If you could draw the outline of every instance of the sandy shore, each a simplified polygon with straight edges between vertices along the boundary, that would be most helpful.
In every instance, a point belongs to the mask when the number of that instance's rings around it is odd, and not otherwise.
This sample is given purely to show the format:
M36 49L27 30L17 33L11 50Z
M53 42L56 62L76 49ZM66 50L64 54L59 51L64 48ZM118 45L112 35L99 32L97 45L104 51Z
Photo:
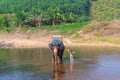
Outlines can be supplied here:
M7 34L9 33L4 33L0 34L0 47L13 48L32 48L43 47L47 47L50 41L51 41L51 37L49 33L44 31L41 31L33 33L26 32L26 33L15 31L17 32L11 33Z
M22 40L15 39L17 40L13 39L15 40L4 40L0 41L0 47L5 48L39 48L43 47L48 48L48 44L51 42L47 40L48 41L40 41L30 40L26 40L20 39ZM101 43L95 44L97 43L90 43L92 44L88 43L71 43L73 42L70 43L66 41L64 41L65 46L68 47L74 47L87 46L96 46L94 47L101 46L105 46L103 47L107 46L120 47L120 45L111 44L105 43Z
M48 41L40 41L30 40L20 39L22 40L14 39L12 40L4 40L0 41L0 47L13 48L34 48L43 47L47 47L49 43Z
M37 33L32 33L32 35L28 34L19 33L9 34L1 34L0 37L0 47L5 48L34 48L47 47L48 49L48 44L52 41L51 36L51 34L47 33L46 34L48 35L41 34L43 35L39 35L44 32L39 32ZM67 38L63 38L63 41L66 47L72 47L87 46L109 46L120 47L120 45L107 43L101 42L97 43L93 43L79 42L75 40L72 40Z

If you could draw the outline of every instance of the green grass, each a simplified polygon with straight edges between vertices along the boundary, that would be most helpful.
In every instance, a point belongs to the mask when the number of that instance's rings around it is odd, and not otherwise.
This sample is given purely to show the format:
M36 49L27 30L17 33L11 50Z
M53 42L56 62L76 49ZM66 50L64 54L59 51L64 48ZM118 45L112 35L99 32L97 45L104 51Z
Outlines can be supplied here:
M89 33L90 32L94 30L94 27L93 27L88 24L88 25L85 26L82 30L83 30L83 34Z
M50 26L46 26L34 27L24 26L22 29L23 32L27 32L29 29L31 32L35 32L39 30L44 30L51 31L55 31L55 34L59 34L66 35L72 34L78 31L84 27L84 26L88 24L88 22L81 22L83 23L79 23L65 24ZM12 32L13 32L19 27L9 27L7 28L5 27L1 29L0 32L9 32L7 33Z
M65 24L53 26L41 26L40 29L45 30L51 31L54 30L58 31L58 34L71 34L76 32L83 28L84 26L88 24L88 22L81 22L83 23L79 23Z
M93 42L97 42L95 41L100 42L107 42L113 44L120 44L120 39L118 38L105 37L96 37Z
M15 31L16 29L16 27L5 27L0 29L0 33L5 33L3 32L11 33Z

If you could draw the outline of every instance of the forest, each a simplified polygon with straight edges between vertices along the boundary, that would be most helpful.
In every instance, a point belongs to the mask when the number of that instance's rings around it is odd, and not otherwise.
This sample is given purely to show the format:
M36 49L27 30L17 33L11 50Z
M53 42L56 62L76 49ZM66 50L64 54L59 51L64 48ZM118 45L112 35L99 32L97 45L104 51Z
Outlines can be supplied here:
M70 23L85 22L90 20L91 19L90 14L91 1L89 0L51 0L53 1L49 0L0 0L0 27L1 29L5 27L21 27L25 26L38 27L42 25L59 25L65 23Z

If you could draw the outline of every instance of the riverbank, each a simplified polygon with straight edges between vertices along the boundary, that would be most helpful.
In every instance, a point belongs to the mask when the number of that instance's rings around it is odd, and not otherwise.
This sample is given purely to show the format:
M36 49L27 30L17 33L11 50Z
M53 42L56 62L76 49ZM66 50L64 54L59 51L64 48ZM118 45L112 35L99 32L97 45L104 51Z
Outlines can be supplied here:
M51 36L55 34L62 34L64 44L66 44L64 45L68 47L85 46L111 46L120 47L120 37L118 36L108 36L110 35L106 36L96 36L92 33L96 33L94 31L92 32L86 33L82 32L85 30L80 30L73 32L74 31L70 28L72 30L71 34L70 31L66 31L68 30L66 27L63 33L58 33L60 32L56 30L42 29L36 29L28 28L25 32L23 29L19 28L16 29L16 30L10 33L6 32L0 33L0 47L7 48L35 48L44 47L48 47L48 44L52 41ZM117 32L116 34L118 35ZM62 32L62 29L61 30Z
M2 42L0 39L0 47L3 48L39 48L43 47L47 48L49 43L50 43L51 40L50 37L46 39L45 38L37 39L39 40L35 39L37 40L29 39L30 40L24 39L14 39L16 38L12 39L2 39ZM76 47L85 46L100 47L104 47L108 46L113 47L120 47L120 45L118 44L112 44L105 42L90 43L88 42L89 43L83 42L78 42L74 40L70 41L69 39L64 39L63 41L66 47Z

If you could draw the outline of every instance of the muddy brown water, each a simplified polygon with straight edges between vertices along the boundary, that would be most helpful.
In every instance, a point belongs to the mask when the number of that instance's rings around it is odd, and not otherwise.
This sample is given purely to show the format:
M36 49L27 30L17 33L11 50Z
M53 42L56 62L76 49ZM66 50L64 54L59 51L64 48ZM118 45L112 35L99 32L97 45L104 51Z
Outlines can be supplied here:
M7 49L1 48L0 51L0 80L120 80L120 48L116 47L97 47L83 46L81 47L77 47L71 48L75 51L74 58L74 63L70 63L69 56L69 55L65 50L64 55L64 63L55 65L51 63L51 53L49 49L47 48L40 48L34 49L36 48L28 49Z

